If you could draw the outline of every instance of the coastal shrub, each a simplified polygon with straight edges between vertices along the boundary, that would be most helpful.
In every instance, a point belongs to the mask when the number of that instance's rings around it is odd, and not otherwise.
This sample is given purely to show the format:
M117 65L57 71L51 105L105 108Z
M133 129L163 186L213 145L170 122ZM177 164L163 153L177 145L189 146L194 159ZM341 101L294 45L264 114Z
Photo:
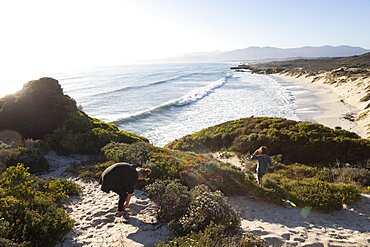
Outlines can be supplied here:
M0 247L23 247L26 245L20 245L8 239L0 237Z
M125 131L119 130L115 125L106 123L97 119L89 117L84 112L78 111L70 114L68 119L63 122L60 127L54 130L46 139L50 146L56 150L63 153L80 153L95 154L99 152L102 147L111 142L115 142L132 143L140 141L147 141L147 139Z
M111 143L102 148L102 150L107 160L112 160L116 162L122 162L122 161L133 164L142 165L146 163L149 160L151 152L155 151L156 148L152 145L148 143L144 142L138 142L132 144L118 143Z
M279 174L288 178L298 180L306 178L311 178L315 177L318 173L319 169L315 167L311 167L306 165L295 163L290 165L286 165L280 164L280 169L274 172L277 174Z
M277 203L280 204L287 200L293 201L298 206L309 206L326 211L332 211L342 209L343 204L352 204L357 202L360 198L360 190L357 186L348 184L338 184L325 182L314 178L297 180L290 179L280 174L266 174L262 181L263 189L270 192L262 195L270 197L268 199L272 200Z
M205 184L213 190L219 190L226 195L243 195L247 192L246 182L246 178L244 173L219 162L213 161L206 164L196 166L191 169L188 169L180 173L182 182L192 188L196 186L201 184Z
M190 202L190 193L187 188L187 187L183 185L176 181L162 181L158 180L150 185L146 186L145 190L148 195L157 205L159 209L157 218L162 221L171 223L176 222L185 214L189 206Z
M131 143L139 141L148 141L147 139L125 131L119 130L115 125L106 123L97 119L89 117L77 107L75 100L64 94L62 89L58 81L52 78L41 78L38 80L31 81L24 85L23 89L15 94L6 96L0 100L0 130L7 129L11 130L17 133L24 139L30 138L47 140L48 144L54 149L60 152L67 153L83 153L94 154L99 152L102 147L112 141L118 142Z
M236 232L240 225L240 216L231 206L228 202L226 197L219 191L214 192L205 185L198 185L189 191L186 186L182 185L177 181L157 181L154 183L147 186L145 190L150 198L158 205L158 218L163 221L168 223L169 228L173 230L176 235L185 235L191 232L198 232L205 229L212 222L219 225L223 225L228 232Z
M18 165L7 168L0 176L0 211L1 225L7 229L0 232L5 236L0 236L5 242L21 244L23 246L52 246L66 234L73 227L73 223L66 212L57 206L56 202L62 199L66 199L66 195L74 194L79 190L69 182L61 182L61 180L56 180L48 179L45 181L36 177L33 177L23 165Z
M153 153L149 161L146 166L151 169L151 173L150 175L151 179L167 179L180 178L180 175L179 175L181 171L185 170L185 167L183 162L170 154L162 153Z
M191 233L185 236L177 237L166 243L158 243L155 247L186 247L190 246L195 247L228 247L232 246L245 247L262 247L267 246L265 242L261 239L248 234L244 234L240 233L232 234L228 233L223 225L216 225L212 222L209 226L202 231L197 233Z
M19 163L28 164L26 165L30 168L30 172L35 173L44 171L48 169L49 165L47 161L44 157L45 149L45 145L42 141L38 140L34 141L28 140L26 147L22 146L14 146L5 144L0 141L0 162L7 167L15 165Z
M282 163L294 163L315 164L327 166L330 163L334 163L338 161L344 163L358 163L365 164L370 157L370 140L362 139L354 133L343 130L329 128L322 125L279 118L259 117L250 117L231 121L211 127L202 130L174 141L166 145L167 148L185 151L192 151L200 153L205 152L225 150L235 151L244 154L250 153L263 144L268 147L270 155L282 154Z
M318 175L317 173L317 178L323 181L333 182L340 183L356 184L360 186L365 187L370 186L370 172L368 169L362 168L349 167L345 167L343 168L327 168L319 170Z
M30 81L24 85L22 90L14 94L6 96L0 100L0 130L8 129L16 131L25 139L29 138L38 139L42 139L47 135L51 133L63 123L68 117L71 112L77 111L76 102L71 98L63 94L63 90L57 80L50 78L41 78L38 80Z
M208 157L201 155L173 150L169 150L162 148L156 150L156 152L152 152L146 166L151 169L151 173L150 177L152 180L157 179L167 179L180 178L180 173L185 170L190 169L198 165L202 165L206 163L210 160Z
M125 162L142 165L151 169L150 180L152 182L157 179L169 179L180 178L180 172L186 169L188 169L198 164L204 164L210 159L205 156L192 153L187 153L179 151L175 151L153 146L152 144L139 142L131 144L119 143L111 143L102 148L103 152L107 160L112 160L116 162Z
M78 196L81 192L81 188L76 184L70 181L64 179L56 178L50 178L50 177L38 181L38 187L37 189L42 192L49 196L49 198L56 202L59 202L64 200L71 196Z
M222 225L225 227L225 231L232 233L236 233L240 226L240 215L229 203L224 195L219 191L213 191L205 185L199 185L190 190L191 198L189 207L185 215L180 218L179 221L172 225L172 227L177 233L184 234L188 234L191 232L198 232L205 229L212 222L218 225Z
M106 161L106 162L95 164L89 164L85 165L73 166L67 169L67 172L77 175L81 178L85 179L86 180L96 180L98 181L100 177L104 170L115 163L114 161Z

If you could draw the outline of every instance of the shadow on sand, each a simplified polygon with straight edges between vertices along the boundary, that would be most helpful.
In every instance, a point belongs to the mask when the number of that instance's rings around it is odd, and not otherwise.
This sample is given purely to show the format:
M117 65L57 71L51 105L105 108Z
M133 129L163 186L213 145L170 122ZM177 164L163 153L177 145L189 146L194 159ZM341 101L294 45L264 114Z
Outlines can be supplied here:
M230 198L231 202L241 213L242 219L250 221L258 220L270 223L279 224L289 227L303 227L307 229L314 228L332 228L340 230L345 229L362 232L370 232L370 195L362 195L361 200L355 205L351 205L347 208L329 213L322 212L317 210L313 210L309 208L296 208L289 206L283 207L278 205L272 204L246 197L234 197Z

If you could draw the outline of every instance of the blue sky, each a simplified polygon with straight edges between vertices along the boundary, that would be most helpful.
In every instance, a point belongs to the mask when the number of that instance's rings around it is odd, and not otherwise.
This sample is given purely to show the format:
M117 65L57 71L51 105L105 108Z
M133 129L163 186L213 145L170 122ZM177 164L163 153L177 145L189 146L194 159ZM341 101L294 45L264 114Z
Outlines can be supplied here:
M43 74L47 69L60 70L66 67L82 67L100 65L122 64L155 59L161 59L193 52L221 50L225 51L252 46L271 46L284 48L308 46L335 45L349 45L370 48L370 0L244 0L105 0L13 0L11 1L0 1L0 65L2 69L0 83L9 82L17 73L29 79L30 75Z
M227 50L252 46L267 46L288 47L330 45L341 45L345 44L370 48L370 1L366 0L291 0L269 0L249 1L245 0L223 1L219 0L207 1L157 1L152 5L147 7L156 10L157 14L169 21L174 21L180 24L187 23L195 29L199 29L210 36L222 40L224 45L220 44L219 50Z

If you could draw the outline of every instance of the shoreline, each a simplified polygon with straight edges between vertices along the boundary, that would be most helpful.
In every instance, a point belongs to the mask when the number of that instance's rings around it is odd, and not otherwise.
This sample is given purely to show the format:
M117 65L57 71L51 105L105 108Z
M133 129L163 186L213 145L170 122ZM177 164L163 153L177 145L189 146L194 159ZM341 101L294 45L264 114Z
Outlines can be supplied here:
M365 125L357 122L355 120L362 110L360 107L355 107L354 104L350 104L335 92L329 85L321 83L313 83L311 79L303 76L298 77L294 77L282 74L273 74L268 75L275 80L291 93L292 93L296 100L296 114L301 121L307 121L322 124L329 127L334 128L338 126L345 130L354 132L363 138L367 138L367 131Z

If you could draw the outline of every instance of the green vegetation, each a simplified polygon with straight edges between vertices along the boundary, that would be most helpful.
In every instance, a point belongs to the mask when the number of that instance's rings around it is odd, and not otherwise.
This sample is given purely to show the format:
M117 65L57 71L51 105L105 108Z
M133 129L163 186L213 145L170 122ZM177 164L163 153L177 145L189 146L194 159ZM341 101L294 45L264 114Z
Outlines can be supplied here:
M43 78L26 84L21 92L0 99L0 139L5 142L0 142L0 246L52 246L72 228L72 221L58 204L72 195L77 195L80 190L75 184L61 179L39 179L30 175L29 171L34 173L46 170L49 163L42 157L49 148L64 153L83 153L92 154L103 153L106 159L103 163L76 167L69 169L84 178L98 179L106 168L116 162L127 162L152 169L150 179L140 186L146 185L147 194L159 207L158 218L168 224L178 237L160 246L263 246L263 241L240 233L240 216L229 204L225 196L250 194L257 198L281 204L289 200L297 205L329 211L341 209L343 204L353 204L359 200L361 192L370 186L370 173L367 162L370 158L370 141L361 138L353 133L338 129L332 129L321 125L278 118L254 117L232 121L208 128L170 143L164 148L155 147L142 137L120 130L115 126L90 117L78 109L74 100L64 94L58 82L51 78ZM261 145L268 146L270 155L275 156L275 165L263 179L261 187L257 186L252 174L238 170L198 153L221 151L236 151L242 156L248 155ZM336 74L347 73L347 70L336 70ZM253 171L253 165L246 170ZM27 164L26 168L18 163ZM34 141L28 138L42 139Z
M75 101L71 98L64 95L62 89L57 80L50 78L41 78L41 79L28 82L23 87L23 89L15 94L6 96L0 99L0 130L8 129L17 131L25 138L42 139L59 127L61 123L67 119L70 113L78 111Z
M57 80L50 78L42 78L38 80L31 81L24 85L23 89L14 95L9 95L0 99L0 130L11 130L17 133L21 139L26 139L30 138L37 139L46 140L50 147L57 151L65 153L80 153L95 154L99 152L101 148L112 141L130 143L149 140L142 137L120 130L114 125L106 123L88 116L83 112L79 110L74 100L68 96L63 94L63 91Z
M168 144L167 148L186 151L203 152L226 150L230 150L245 154L251 153L257 148L262 145L268 146L270 155L275 155L282 154L282 162L287 163L299 162L306 164L313 164L325 166L338 162L357 164L365 167L367 159L370 159L370 140L362 139L354 133L339 129L332 129L319 124L314 124L306 122L299 122L282 118L254 117L231 121L205 129L177 140Z
M212 161L203 165L198 165L193 168L185 170L181 173L181 181L185 184L191 188L201 184L204 184L211 188L213 191L219 190L225 194L229 196L234 195L244 195L247 193L248 189L246 185L248 179L244 173L240 171L234 169L229 166L216 161Z
M254 64L250 66L252 70L258 73L260 72L273 73L285 71L291 71L317 73L321 71L330 71L339 68L343 67L354 68L358 68L366 70L370 67L370 53L364 53L366 54L356 56L319 59L302 59L287 61L282 61L263 63ZM351 71L352 74L357 71Z
M219 191L211 191L206 185L199 185L188 191L188 188L175 181L164 182L162 181L158 181L146 187L146 191L148 195L159 207L159 217L162 221L167 222L169 227L178 235L185 235L191 232L198 232L203 230L212 222L215 224L224 226L226 232L235 233L240 226L240 216L231 206L227 201L226 197Z
M95 154L99 152L102 147L111 142L117 142L132 143L140 141L148 141L144 138L118 129L115 125L106 123L94 118L88 116L82 112L76 112L69 115L69 118L58 128L54 130L51 134L46 137L47 141L53 149L63 153L80 153Z
M170 241L166 243L159 243L155 246L160 247L186 247L190 246L195 247L215 247L213 246L224 247L236 246L241 247L262 247L267 245L262 239L246 234L237 233L235 234L228 234L223 225L216 225L212 223L203 231L196 233L192 233L181 237L177 237Z
M27 144L26 147L22 146L18 146L8 145L0 141L0 164L3 163L3 169L7 167L21 163L26 164L30 168L30 172L35 173L47 170L49 167L47 160L43 157L45 149L45 145L42 141L37 141L27 140Z
M151 168L152 172L150 179L146 184L152 183L156 180L177 179L182 184L190 188L194 188L202 184L206 185L214 191L218 190L227 195L241 195L250 194L256 197L279 204L283 204L285 200L291 200L300 206L309 206L328 211L340 209L342 205L355 203L359 198L360 191L365 189L369 183L370 172L364 168L344 167L346 168L315 167L299 164L285 165L278 162L263 179L263 187L258 187L252 174L242 172L227 165L212 160L207 156L159 148L143 142L138 142L133 144L115 143L108 144L102 149L108 161L97 165L92 165L75 168L75 172L79 173L81 177L98 179L104 169L115 162L128 162ZM175 193L178 198L183 198L178 202L174 201L169 204L167 199L162 199L169 208L170 216L166 216L167 212L163 206L159 214L159 218L172 218L171 213L178 214L175 205L185 200L182 195L186 195L184 187L176 187L176 194L173 188L171 194ZM222 128L216 129L221 132ZM235 133L238 128L234 128ZM343 185L344 181L347 185ZM160 194L168 194L163 192Z
M80 191L79 187L72 183L64 180L56 179L58 180L50 179L43 180L32 176L23 165L18 165L7 168L0 176L0 245L11 246L52 246L73 228L73 223L66 212L62 209L56 204L72 195L77 195Z
M204 164L210 159L202 155L180 152L157 147L147 143L135 143L130 145L122 143L110 143L102 149L107 160L112 160L116 162L126 162L141 165L151 169L150 179L153 181L156 179L163 179L161 180L169 179L180 178L180 172L199 164Z
M325 211L332 211L342 209L343 204L355 204L360 198L360 190L357 186L348 184L338 184L330 183L314 179L301 179L303 180L289 179L283 175L273 174L268 174L263 178L262 185L264 190L269 192L265 195L269 195L268 199L281 204L286 200L290 200L300 207L311 207L324 210Z

